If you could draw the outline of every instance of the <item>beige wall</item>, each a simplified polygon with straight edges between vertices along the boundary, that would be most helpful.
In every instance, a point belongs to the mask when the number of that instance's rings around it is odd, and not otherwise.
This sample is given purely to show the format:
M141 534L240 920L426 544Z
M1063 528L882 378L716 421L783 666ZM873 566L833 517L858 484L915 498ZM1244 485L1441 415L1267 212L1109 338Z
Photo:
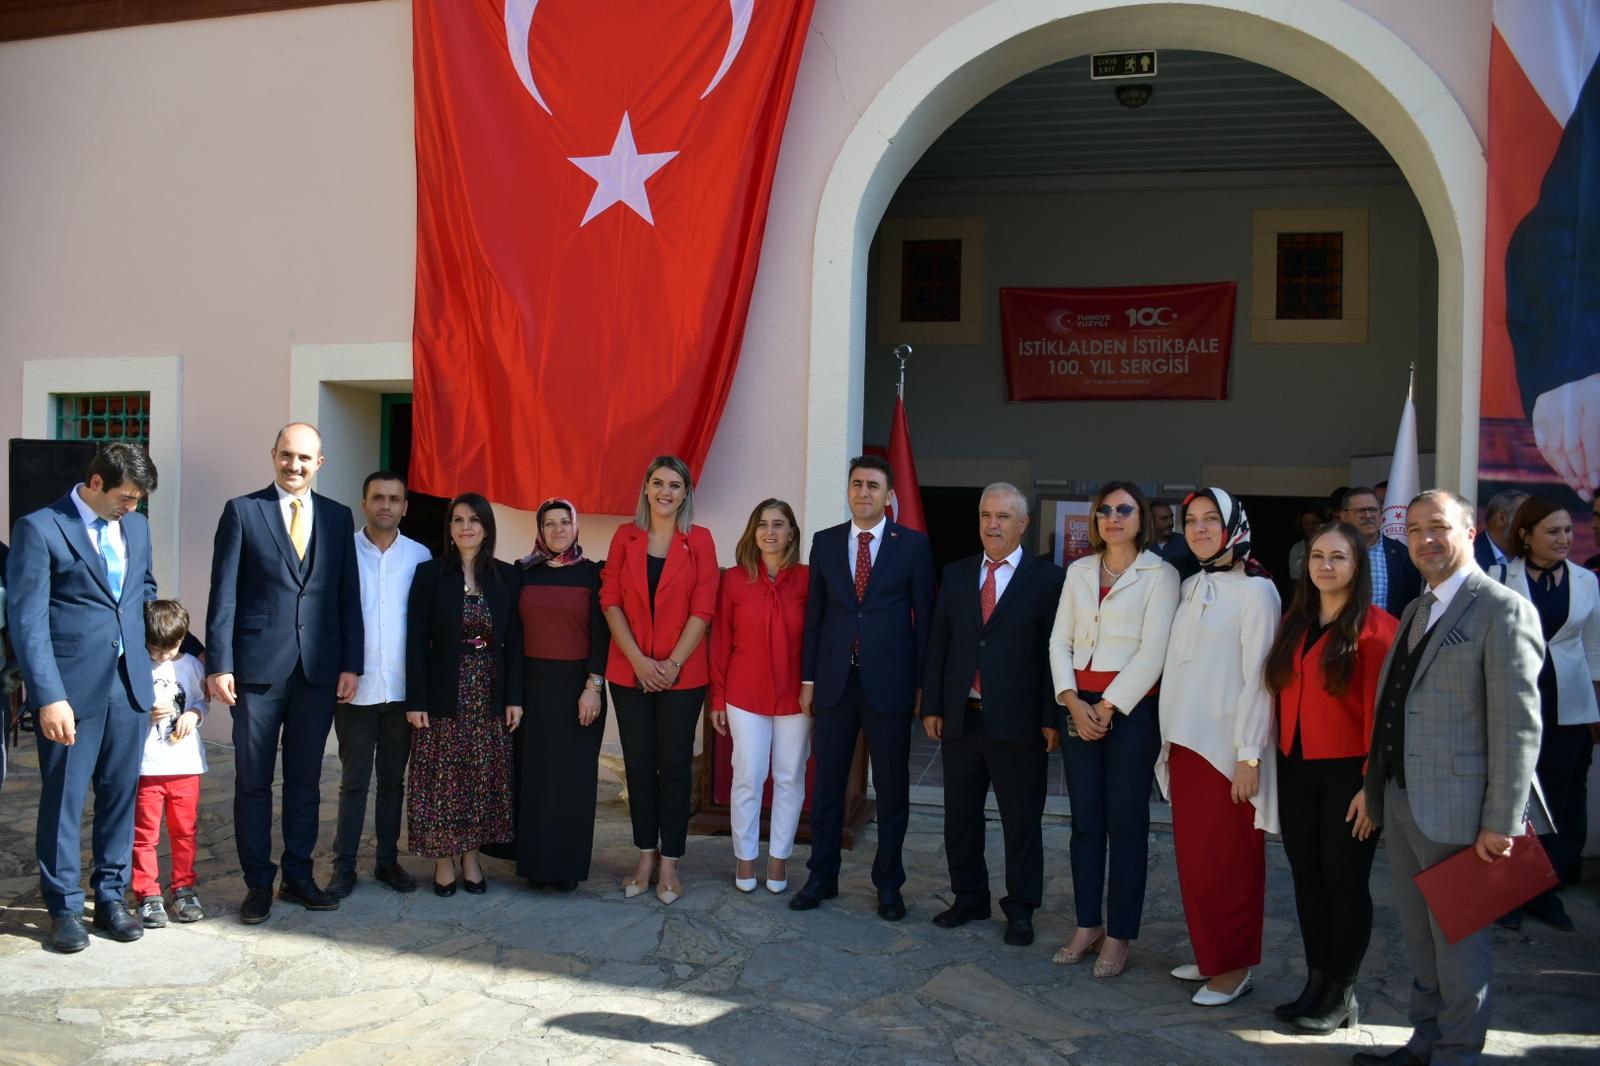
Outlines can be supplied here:
M183 361L181 469L163 471L164 485L182 484L183 532L178 570L162 579L196 608L205 596L211 529L224 498L267 482L266 445L290 410L289 353L295 345L406 340L410 333L414 218L409 3L380 2L90 34L0 45L0 301L0 432L19 433L25 360L178 355ZM985 5L977 0L820 0L798 78L741 365L703 477L700 510L727 555L751 503L772 492L803 500L811 249L822 187L847 135L892 74L937 34ZM1488 0L1434 0L1397 5L1367 0L1356 4L1406 38L1431 62L1480 132L1484 109ZM506 550L532 534L524 517L507 514ZM596 520L585 536L600 552L609 524ZM333 390L352 410L364 411L366 398ZM359 447L349 430L335 435L338 448ZM1241 0L1242 8L1273 10L1268 0ZM1063 14L1095 5L1057 1ZM811 528L837 514L802 516Z

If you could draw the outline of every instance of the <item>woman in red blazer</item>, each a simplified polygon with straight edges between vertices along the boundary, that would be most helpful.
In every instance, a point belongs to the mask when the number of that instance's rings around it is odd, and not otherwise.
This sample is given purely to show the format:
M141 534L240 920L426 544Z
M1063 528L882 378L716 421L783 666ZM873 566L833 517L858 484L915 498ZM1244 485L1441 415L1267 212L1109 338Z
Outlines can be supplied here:
M600 602L613 637L606 666L623 750L634 840L641 853L636 873L622 885L627 898L642 894L659 871L658 898L669 905L683 894L676 867L685 850L696 730L709 682L708 656L704 639L715 610L719 573L713 538L704 527L693 525L692 481L687 466L677 457L659 456L647 467L634 522L616 530L603 570Z
M716 623L711 634L710 712L713 728L733 740L730 818L736 861L735 886L746 893L757 888L755 865L758 857L762 798L770 769L773 789L766 888L776 894L787 889L786 863L791 854L805 795L805 768L809 753L811 720L800 708L802 642L808 589L808 567L798 563L799 530L791 506L783 501L769 498L756 506L735 549L736 564L721 576Z
M1370 938L1373 914L1368 879L1377 841L1373 823L1367 818L1362 793L1365 762L1372 733L1379 674L1398 627L1396 619L1373 604L1368 557L1356 528L1341 521L1322 526L1310 538L1305 569L1265 664L1265 681L1276 697L1279 725L1279 817L1285 851L1291 866L1308 970L1306 985L1297 1000L1275 1007L1275 1013L1304 1031L1324 1033L1359 1021L1353 986Z

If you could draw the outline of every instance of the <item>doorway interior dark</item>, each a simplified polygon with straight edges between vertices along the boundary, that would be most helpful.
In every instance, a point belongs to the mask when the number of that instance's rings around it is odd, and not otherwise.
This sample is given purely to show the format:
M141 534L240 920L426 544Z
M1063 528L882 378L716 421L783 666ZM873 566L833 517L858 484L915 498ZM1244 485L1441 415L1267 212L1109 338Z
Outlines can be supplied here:
M385 394L382 399L380 461L381 467L394 470L410 481L409 465L412 447L413 406L411 394ZM401 532L427 547L436 557L442 552L445 541L447 499L411 490L409 494L407 514L401 523Z

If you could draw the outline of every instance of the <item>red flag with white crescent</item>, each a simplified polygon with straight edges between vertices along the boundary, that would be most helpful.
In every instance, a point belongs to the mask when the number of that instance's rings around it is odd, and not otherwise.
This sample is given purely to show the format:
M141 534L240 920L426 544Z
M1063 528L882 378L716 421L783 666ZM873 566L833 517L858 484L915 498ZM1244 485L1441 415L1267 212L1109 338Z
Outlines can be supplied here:
M897 396L887 451L887 459L894 473L895 483L891 518L897 523L925 533L927 528L911 444L905 406L902 398Z
M593 513L632 513L644 465L657 453L679 454L697 474L709 448L736 369L759 256L776 160L814 0L414 0L414 53L418 214L412 481L422 491L446 496L470 489L525 510L556 494Z

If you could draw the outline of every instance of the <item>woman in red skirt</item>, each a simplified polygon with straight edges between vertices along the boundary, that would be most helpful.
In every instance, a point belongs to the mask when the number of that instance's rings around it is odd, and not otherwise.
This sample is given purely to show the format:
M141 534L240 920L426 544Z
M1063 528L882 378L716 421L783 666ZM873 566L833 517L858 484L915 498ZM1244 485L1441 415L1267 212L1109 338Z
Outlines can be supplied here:
M1265 897L1264 833L1278 831L1273 746L1273 703L1263 681L1263 666L1277 629L1281 603L1272 581L1247 573L1251 529L1241 503L1219 488L1206 488L1186 498L1180 515L1185 539L1201 569L1182 585L1167 651L1160 698L1160 721L1163 745L1156 778L1172 802L1175 850L1182 901L1196 961L1172 971L1178 979L1206 981L1192 999L1199 1006L1228 1004L1251 990L1250 969L1260 961Z

